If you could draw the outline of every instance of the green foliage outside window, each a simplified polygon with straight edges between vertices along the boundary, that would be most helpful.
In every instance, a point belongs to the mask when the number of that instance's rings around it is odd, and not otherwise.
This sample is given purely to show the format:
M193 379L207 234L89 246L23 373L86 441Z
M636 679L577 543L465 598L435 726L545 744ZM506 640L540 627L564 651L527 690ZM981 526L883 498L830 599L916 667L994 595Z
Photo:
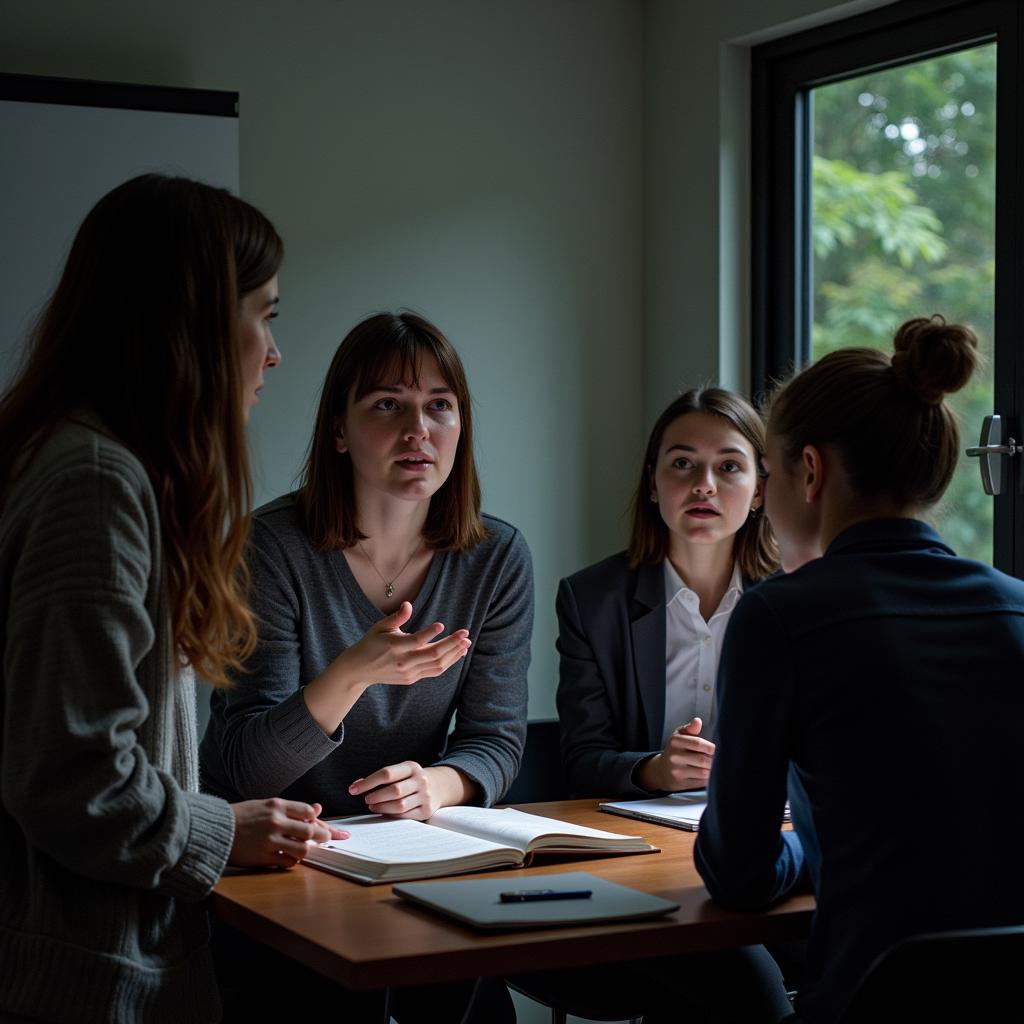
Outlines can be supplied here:
M818 88L813 93L815 142L813 163L814 357L851 344L889 349L895 328L907 318L934 313L974 327L984 352L990 355L993 331L995 211L995 45L988 45ZM991 562L992 499L982 493L976 460L962 459L956 478L935 518L944 536L960 554ZM961 417L963 447L976 443L982 419L993 411L992 363L951 403Z

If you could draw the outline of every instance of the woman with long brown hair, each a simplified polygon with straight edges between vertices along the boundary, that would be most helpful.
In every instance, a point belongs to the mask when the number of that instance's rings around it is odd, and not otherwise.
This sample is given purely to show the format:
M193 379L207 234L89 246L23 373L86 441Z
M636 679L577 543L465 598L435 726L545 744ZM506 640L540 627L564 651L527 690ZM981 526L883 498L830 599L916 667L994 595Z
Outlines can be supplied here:
M227 192L181 178L144 175L115 188L96 204L75 236L63 273L34 333L21 372L0 401L0 616L2 630L0 782L0 1013L46 1021L213 1021L220 1013L202 902L227 864L290 866L302 857L306 840L328 838L316 805L274 799L229 803L198 792L193 668L220 686L256 644L243 559L251 488L243 428L267 370L280 360L268 324L275 311L282 243L265 216Z

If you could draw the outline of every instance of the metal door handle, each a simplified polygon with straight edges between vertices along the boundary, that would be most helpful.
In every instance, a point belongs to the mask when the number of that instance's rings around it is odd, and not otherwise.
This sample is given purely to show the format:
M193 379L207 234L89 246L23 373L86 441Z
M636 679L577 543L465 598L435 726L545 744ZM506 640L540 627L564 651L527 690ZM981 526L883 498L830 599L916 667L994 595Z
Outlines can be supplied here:
M1009 437L1006 443L1002 444L1002 423L1000 414L986 416L983 423L979 445L965 449L968 457L978 457L984 491L990 495L998 495L1002 491L1004 459L1024 452L1024 446L1018 445L1013 437Z
M966 455L974 457L991 454L1012 455L1020 453L1024 450L1024 446L1016 445L1014 438L1010 437L1007 445L989 445L970 447L966 449Z

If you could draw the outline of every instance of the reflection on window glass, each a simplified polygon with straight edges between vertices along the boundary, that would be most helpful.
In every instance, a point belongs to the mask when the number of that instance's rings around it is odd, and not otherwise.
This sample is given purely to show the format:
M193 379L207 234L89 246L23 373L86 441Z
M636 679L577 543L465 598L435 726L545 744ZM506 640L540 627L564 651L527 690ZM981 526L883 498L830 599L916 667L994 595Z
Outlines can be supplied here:
M964 446L977 443L983 417L993 412L993 365L991 357L994 296L995 136L996 46L991 44L821 87L813 91L814 131L812 226L814 296L813 357L853 344L889 349L894 331L905 319L935 312L973 327L988 358L986 368L951 403L960 415ZM960 555L992 562L992 499L982 492L976 461L962 456L958 472L936 517L939 529Z

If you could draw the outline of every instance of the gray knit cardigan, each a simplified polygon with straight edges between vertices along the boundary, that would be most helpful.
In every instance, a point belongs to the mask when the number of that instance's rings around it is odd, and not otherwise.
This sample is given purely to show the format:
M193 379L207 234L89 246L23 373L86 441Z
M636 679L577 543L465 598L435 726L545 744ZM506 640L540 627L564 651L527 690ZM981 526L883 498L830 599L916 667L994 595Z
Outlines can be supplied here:
M156 500L139 460L87 420L65 423L43 444L10 492L0 515L0 685L0 1015L22 1015L51 1022L200 1022L218 1019L220 1010L208 947L208 927L202 903L225 866L233 838L233 816L227 802L198 792L193 678L179 669L172 649Z

